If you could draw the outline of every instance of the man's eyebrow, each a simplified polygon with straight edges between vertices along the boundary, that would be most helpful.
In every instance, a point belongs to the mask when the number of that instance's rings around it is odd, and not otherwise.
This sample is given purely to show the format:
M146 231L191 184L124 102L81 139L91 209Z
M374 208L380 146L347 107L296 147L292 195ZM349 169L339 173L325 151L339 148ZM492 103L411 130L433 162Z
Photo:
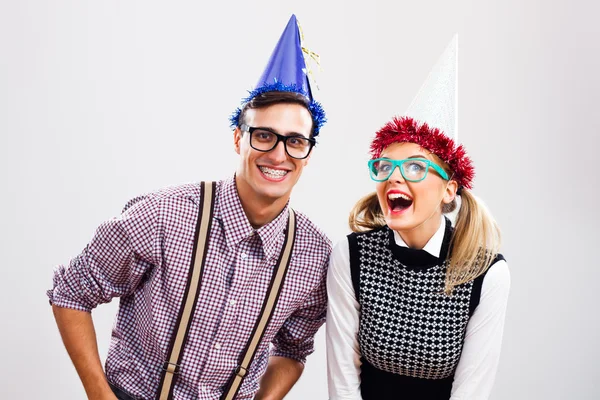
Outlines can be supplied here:
M279 134L283 136L298 136L306 138L308 137L304 135L304 134L296 132L289 132L286 134L282 134L277 131L277 130L270 127L258 126L259 127L255 127L255 129L259 129L268 131L274 133Z

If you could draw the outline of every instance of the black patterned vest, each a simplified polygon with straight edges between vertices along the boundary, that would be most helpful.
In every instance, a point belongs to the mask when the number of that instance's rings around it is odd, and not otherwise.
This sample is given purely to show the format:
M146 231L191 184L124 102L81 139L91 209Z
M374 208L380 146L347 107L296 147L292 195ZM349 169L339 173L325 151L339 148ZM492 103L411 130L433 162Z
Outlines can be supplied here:
M368 232L349 235L350 259L353 284L361 310L358 337L362 358L361 375L361 392L363 399L410 399L449 400L455 370L461 355L466 327L470 317L478 304L484 275L475 280L456 287L450 297L444 294L445 273L452 227L446 218L446 229L439 259L422 250L417 250L395 245L394 234L387 226Z

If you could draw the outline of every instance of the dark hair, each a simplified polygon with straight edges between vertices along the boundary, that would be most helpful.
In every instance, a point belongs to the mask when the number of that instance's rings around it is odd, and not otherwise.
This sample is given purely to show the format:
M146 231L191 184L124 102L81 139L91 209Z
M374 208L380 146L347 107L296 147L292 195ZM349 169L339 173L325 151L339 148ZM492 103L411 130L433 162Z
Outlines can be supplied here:
M270 91L259 94L243 105L239 118L239 125L245 123L245 115L247 110L265 108L275 104L283 103L300 105L307 109L310 114L309 101L304 95L296 92L280 91ZM310 136L312 138L314 134L315 124L311 113L311 118L312 122Z

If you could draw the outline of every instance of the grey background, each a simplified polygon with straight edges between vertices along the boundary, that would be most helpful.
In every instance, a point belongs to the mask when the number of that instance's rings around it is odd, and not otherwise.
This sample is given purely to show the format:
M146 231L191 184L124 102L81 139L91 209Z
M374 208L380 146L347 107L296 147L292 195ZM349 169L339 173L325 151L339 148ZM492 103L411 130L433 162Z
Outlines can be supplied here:
M237 162L227 118L258 77L291 12L296 13L305 32L308 46L322 56L323 71L319 73L317 98L324 104L331 122L323 129L320 143L293 196L293 205L308 214L336 241L345 236L347 213L357 199L374 188L364 168L370 136L389 118L404 111L453 33L459 32L459 132L477 167L475 194L484 199L504 231L503 251L511 267L512 287L500 366L492 399L600 399L599 375L598 249L597 164L600 89L599 6L593 1L374 1L353 3L338 1L255 1L221 2L177 1L0 1L0 202L0 243L2 257L0 399L81 399L85 395L58 335L44 291L51 287L52 268L78 254L100 222L116 214L130 197L168 185L230 176ZM326 399L325 342L322 328L304 374L288 399ZM117 302L94 311L100 350L104 358Z

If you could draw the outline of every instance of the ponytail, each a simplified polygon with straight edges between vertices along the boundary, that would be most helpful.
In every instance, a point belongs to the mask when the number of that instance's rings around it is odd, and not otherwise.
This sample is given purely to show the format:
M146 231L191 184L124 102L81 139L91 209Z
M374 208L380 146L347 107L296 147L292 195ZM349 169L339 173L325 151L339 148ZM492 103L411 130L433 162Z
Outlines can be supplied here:
M483 203L463 187L461 194L461 207L458 213L456 224L452 238L452 251L450 255L450 264L447 269L445 287L446 294L450 294L454 287L475 279L487 270L499 252L501 240L499 228L492 216Z
M374 192L360 199L355 205L351 211L349 217L349 227L354 232L362 232L379 228L387 224L379 204L378 198L376 192Z

